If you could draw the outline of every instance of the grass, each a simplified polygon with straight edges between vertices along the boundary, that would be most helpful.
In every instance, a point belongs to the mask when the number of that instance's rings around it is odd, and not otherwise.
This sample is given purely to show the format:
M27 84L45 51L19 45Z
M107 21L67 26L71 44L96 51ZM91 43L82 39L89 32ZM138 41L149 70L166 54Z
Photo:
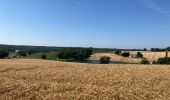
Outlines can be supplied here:
M55 99L62 100L96 100L154 100L152 99L161 100L166 100L170 99L170 66L166 65L137 65L133 64L103 65L98 65L84 64L61 62L56 61L36 60L31 60L26 59L22 60L0 60L0 100L43 100L41 99L48 100L57 100Z
M56 52L51 52L49 53L38 53L32 54L27 56L26 58L33 59L42 59L41 56L42 54L46 54L47 56L47 58L45 59L52 60L56 60L57 55Z

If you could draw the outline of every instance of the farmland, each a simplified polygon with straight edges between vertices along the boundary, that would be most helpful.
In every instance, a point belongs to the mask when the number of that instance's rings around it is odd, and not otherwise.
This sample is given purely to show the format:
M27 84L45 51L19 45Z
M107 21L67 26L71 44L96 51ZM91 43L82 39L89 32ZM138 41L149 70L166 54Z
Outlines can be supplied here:
M0 100L43 100L41 99L49 100L53 100L57 99L66 100L66 99L73 100L77 99L78 100L83 100L92 99L99 100L97 99L120 100L133 100L131 99L140 100L145 100L160 99L165 100L170 99L170 66L166 65L144 65L132 64L120 65L122 64L116 65L96 65L86 64L70 63L54 61L40 60L18 59L18 60L15 59L11 60L0 60Z
M96 53L92 55L90 59L93 60L97 60L102 56L107 56L111 57L112 62L113 61L124 62L134 63L138 63L143 59L139 58L125 57L124 57L114 54L114 52L110 52L112 53ZM165 57L165 52L158 52L144 51L140 51L144 56L146 58L150 61L152 62L153 61L159 59L157 58ZM135 54L138 52L136 51L130 51L130 54ZM168 53L169 55L170 57L170 52Z

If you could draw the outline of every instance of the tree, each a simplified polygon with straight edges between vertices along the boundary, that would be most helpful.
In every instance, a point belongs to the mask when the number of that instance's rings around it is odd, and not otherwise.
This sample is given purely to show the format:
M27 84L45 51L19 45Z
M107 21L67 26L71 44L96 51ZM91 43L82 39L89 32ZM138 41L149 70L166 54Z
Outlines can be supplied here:
M83 60L87 59L92 55L93 49L91 48L86 48L88 49L82 48L73 48L75 49L71 48L66 48L68 49L63 49L58 52L57 57L60 59L64 59L68 60L66 59L79 60Z
M121 53L121 51L120 50L116 50L115 53L115 54L120 55Z
M104 56L99 59L100 64L109 64L110 60L110 57L106 56Z
M3 59L9 56L9 52L5 50L0 50L0 59Z
M130 53L129 52L125 52L121 54L123 57L129 57L130 55Z
M168 57L168 50L166 50L166 57Z
M18 56L22 57L26 57L27 55L27 53L23 51L19 51L18 54Z
M150 62L145 58L143 58L141 62L141 64L150 64Z
M42 59L46 59L47 57L47 55L46 54L42 54L41 57Z
M158 64L170 64L170 57L166 57L162 58L159 58L157 61Z
M136 57L139 58L143 58L143 56L141 52L137 52L137 53Z
M145 49L144 47L144 51L147 51L146 47Z

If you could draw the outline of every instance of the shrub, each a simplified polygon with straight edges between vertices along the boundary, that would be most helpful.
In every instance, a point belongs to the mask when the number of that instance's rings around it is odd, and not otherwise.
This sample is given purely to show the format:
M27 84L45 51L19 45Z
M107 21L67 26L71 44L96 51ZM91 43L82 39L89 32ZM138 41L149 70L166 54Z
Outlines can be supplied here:
M137 53L136 57L139 58L143 58L143 56L141 52L137 52Z
M125 52L121 54L123 57L129 57L130 55L130 53L129 52Z
M144 47L144 51L147 51L146 47L145 49Z
M3 59L8 57L9 56L9 52L4 50L0 50L0 59Z
M100 64L109 64L110 60L110 57L106 56L104 56L99 59Z
M166 57L162 58L159 58L157 61L158 64L170 64L170 57Z
M155 61L153 61L152 64L157 64L157 62Z
M26 52L22 51L19 51L18 54L18 56L22 57L26 57L27 56Z
M141 64L150 64L150 62L145 58L143 58L141 62Z
M41 57L42 59L46 59L47 57L47 55L46 54L42 54Z
M114 54L120 55L122 53L120 52L122 51L118 50L114 52L116 53Z

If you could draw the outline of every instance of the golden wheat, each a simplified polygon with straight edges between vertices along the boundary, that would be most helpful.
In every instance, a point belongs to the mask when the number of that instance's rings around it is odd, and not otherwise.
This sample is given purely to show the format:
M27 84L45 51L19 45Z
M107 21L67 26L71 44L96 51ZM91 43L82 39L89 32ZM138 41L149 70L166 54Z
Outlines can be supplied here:
M131 64L125 65L98 65L84 64L68 63L51 61L35 60L0 60L0 100L93 100L152 100L154 99L159 100L166 100L170 99L170 66L162 65L163 66L155 65L129 65Z

